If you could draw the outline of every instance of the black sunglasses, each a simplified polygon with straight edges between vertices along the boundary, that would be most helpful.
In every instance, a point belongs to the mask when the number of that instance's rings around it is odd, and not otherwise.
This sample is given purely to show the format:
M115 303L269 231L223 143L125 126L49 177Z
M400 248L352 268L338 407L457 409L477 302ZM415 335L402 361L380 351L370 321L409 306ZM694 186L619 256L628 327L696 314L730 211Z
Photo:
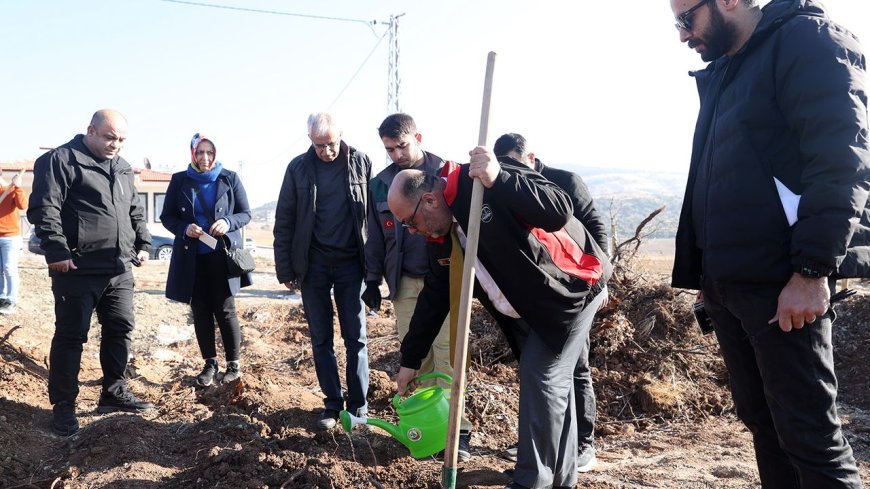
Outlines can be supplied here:
M676 21L675 26L678 31L681 30L691 31L693 26L692 22L690 18L694 12L710 1L711 0L701 0L699 3L678 15Z
M402 226L405 228L415 228L416 230L416 225L414 224L416 215L422 202L423 195L422 193L416 205L412 214L408 219L400 221Z

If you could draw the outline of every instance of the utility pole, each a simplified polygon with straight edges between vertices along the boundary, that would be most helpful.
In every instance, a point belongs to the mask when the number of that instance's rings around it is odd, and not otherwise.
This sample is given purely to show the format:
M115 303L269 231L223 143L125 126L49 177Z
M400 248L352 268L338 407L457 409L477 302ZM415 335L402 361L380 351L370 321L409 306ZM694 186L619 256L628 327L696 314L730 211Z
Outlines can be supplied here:
M398 18L406 14L402 13L397 15L391 15L388 26L389 34L388 73L388 89L387 112L389 114L401 112L400 95L401 79L399 73L399 53L398 30Z

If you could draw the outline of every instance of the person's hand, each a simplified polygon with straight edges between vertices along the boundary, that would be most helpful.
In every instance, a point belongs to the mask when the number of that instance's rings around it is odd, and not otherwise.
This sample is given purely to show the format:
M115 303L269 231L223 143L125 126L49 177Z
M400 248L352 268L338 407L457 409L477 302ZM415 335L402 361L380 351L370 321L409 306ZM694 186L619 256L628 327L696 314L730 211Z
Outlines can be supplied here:
M404 395L408 392L412 392L417 387L417 383L412 381L416 378L417 370L405 367L400 367L395 379L397 386L397 391L399 394Z
M368 282L366 288L361 297L364 304L372 310L379 311L382 299L378 282Z
M195 223L190 223L187 227L185 231L186 236L197 239L204 233L201 227Z
M209 234L216 237L223 236L229 230L229 226L228 222L224 219L216 220L212 225L209 230Z
M292 290L297 290L298 288L297 283L294 279L289 281L283 283L283 284L287 289Z
M148 261L150 257L150 253L147 251L143 250L139 250L136 255L136 256L140 263L140 265L143 264Z
M499 174L501 168L495 155L488 149L482 146L477 146L469 152L471 157L470 162L470 168L469 175L473 178L478 178L485 188L491 188L496 180Z
M790 332L793 328L800 329L806 324L812 324L817 318L825 313L829 306L830 292L827 282L827 277L810 278L794 273L779 295L776 314L768 323L779 322L780 329L785 332Z
M65 273L71 270L76 270L77 268L74 263L72 259L68 259L62 261L50 263L48 264L48 268L53 271Z

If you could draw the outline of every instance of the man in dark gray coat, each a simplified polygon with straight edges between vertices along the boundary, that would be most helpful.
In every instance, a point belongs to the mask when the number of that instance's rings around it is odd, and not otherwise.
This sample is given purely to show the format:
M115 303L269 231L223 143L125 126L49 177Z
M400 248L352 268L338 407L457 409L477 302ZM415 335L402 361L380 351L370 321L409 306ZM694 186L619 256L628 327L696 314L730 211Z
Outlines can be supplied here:
M492 149L500 160L527 166L541 174L560 188L567 194L573 205L573 215L589 232L603 251L608 250L608 236L604 222L596 208L590 193L583 179L572 172L545 166L528 147L525 137L516 133L508 133L498 137ZM578 448L577 465L578 472L584 473L592 470L597 463L596 452L594 445L594 426L597 415L596 401L589 364L590 338L588 333L582 342L580 356L574 370L574 389L577 423ZM528 336L528 328L524 321L493 314L507 335L513 336L514 352L518 359ZM515 460L517 447L513 445L504 452L508 459ZM602 292L606 296L606 285Z
M308 151L292 160L286 170L277 205L274 231L274 252L277 279L289 289L300 288L312 343L315 368L324 398L325 407L316 423L319 429L329 429L335 426L340 412L345 406L333 345L333 307L329 291L333 290L342 336L347 353L346 378L348 393L347 410L356 415L364 415L367 411L367 393L369 381L368 355L365 316L361 295L364 276L364 246L366 239L366 214L371 163L365 154L346 144L341 138L341 131L329 113L316 113L308 118L308 133L312 143Z
M737 414L752 432L761 483L766 488L855 488L862 487L851 448L843 435L836 405L837 382L834 370L831 333L834 314L830 307L830 287L835 276L860 271L858 266L843 267L865 211L870 183L865 56L856 38L828 18L820 5L811 0L774 0L761 9L754 0L670 0L680 38L711 64L694 74L701 100L688 179L678 231L672 285L701 291L702 304L712 320L728 371Z
M55 332L51 343L48 389L53 411L52 427L55 433L67 437L80 429L75 414L82 349L87 338L94 309L101 325L100 361L103 373L102 390L97 407L99 413L118 411L140 412L152 409L152 404L142 401L130 392L124 376L129 356L131 337L134 326L133 299L134 279L130 263L140 264L148 259L151 241L130 165L118 155L127 137L127 122L119 112L103 109L94 114L85 134L41 156L34 164L34 184L27 215L41 241L52 282L56 313Z

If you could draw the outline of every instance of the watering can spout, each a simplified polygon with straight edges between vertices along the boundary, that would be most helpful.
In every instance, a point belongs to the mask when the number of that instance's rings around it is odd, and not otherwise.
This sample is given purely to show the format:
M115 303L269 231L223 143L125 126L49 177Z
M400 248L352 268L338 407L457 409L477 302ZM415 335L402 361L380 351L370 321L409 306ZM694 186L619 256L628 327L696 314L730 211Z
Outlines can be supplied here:
M369 418L365 416L356 416L343 409L339 415L342 427L345 432L351 432L354 426L364 424L368 424L382 429L401 442L402 438L398 426L389 423L383 420L374 418Z

